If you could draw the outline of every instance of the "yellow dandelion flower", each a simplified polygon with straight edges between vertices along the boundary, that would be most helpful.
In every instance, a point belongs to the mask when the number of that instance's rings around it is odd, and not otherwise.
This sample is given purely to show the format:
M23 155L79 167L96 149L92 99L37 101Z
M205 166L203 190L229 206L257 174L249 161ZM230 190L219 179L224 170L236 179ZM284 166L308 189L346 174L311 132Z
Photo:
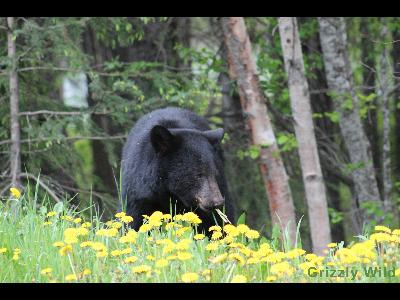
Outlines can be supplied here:
M245 283L247 282L247 278L243 275L236 275L232 278L231 283Z
M238 232L242 234L244 234L251 229L246 225L244 224L239 224L237 227Z
M228 255L228 253L224 253L222 254L217 256L213 258L211 258L209 259L211 263L215 264L223 262L227 257Z
M219 226L216 225L209 227L208 231L210 232L213 231L218 231L218 232L222 231L222 228Z
M327 245L328 248L333 248L337 247L337 243L330 243L328 244Z
M158 259L155 263L156 268L162 268L167 266L169 262L167 259Z
M245 260L239 253L232 253L231 254L230 253L228 257L231 261L232 260L239 262L241 265L245 264L246 261Z
M205 235L203 234L197 234L192 237L196 240L203 240L205 237Z
M173 219L172 218L171 214L164 214L162 218L163 218L164 221L169 220Z
M151 267L147 265L138 265L140 266L133 267L132 270L133 273L137 273L138 274L143 273L147 273L151 271Z
M112 228L119 229L123 226L122 225L120 222L113 222L111 225Z
M270 271L272 274L279 275L286 275L290 276L294 274L295 270L287 261L283 261L283 262L275 264L271 266Z
M76 232L77 236L84 236L88 235L89 232L87 228L83 227L78 227L80 228L76 228Z
M198 215L192 212L187 212L189 213L186 213L182 216L182 220L193 224L198 224L202 223L202 222Z
M168 260L176 260L177 259L177 255L170 255L165 258Z
M298 249L293 249L286 253L286 257L290 259L293 259L298 257L306 253L306 251L302 249L300 249L296 248Z
M307 254L304 256L306 260L311 261L315 259L316 257L317 259L317 255L313 253L309 253L311 254Z
M146 259L152 261L156 260L154 256L152 255L148 255L147 254Z
M53 211L51 211L46 214L47 217L51 217L57 215L57 212Z
M72 246L70 245L66 245L62 247L61 247L59 251L59 252L61 256L65 256L68 253L72 252Z
M101 258L106 257L108 256L108 252L104 250L100 251L99 250L96 254L96 257Z
M83 228L87 228L91 227L92 223L91 225L91 222L85 222L81 224L82 229Z
M228 234L233 231L236 230L236 226L235 226L231 224L227 224L223 227L223 231Z
M6 253L7 252L7 248L3 247L4 248L0 248L0 254Z
M174 221L182 221L183 219L183 215L179 214L176 214L173 218Z
M245 232L245 236L250 239L256 239L260 237L260 235L258 231L254 230L249 230Z
M65 278L66 281L76 281L78 279L76 275L74 274L68 274Z
M178 260L181 260L182 261L191 259L193 256L191 253L187 252L178 252L177 255Z
M129 224L129 223L133 222L133 218L130 216L125 216L121 218L121 221L125 223L125 224Z
M81 248L90 247L94 244L93 243L92 241L85 241L81 243L80 242L80 246Z
M17 188L13 187L11 187L10 190L11 193L14 198L19 199L21 197L21 193Z
M252 257L248 259L246 263L247 264L258 264L260 262L259 258L255 257Z
M231 248L241 248L246 247L242 244L240 243L231 243L227 246Z
M65 243L61 241L56 241L58 242L54 242L53 245L55 247L62 247L66 244Z
M128 256L130 257L126 257L124 260L125 263L133 263L137 261L138 259L138 257L134 256Z
M40 273L42 274L40 275L47 275L51 273L52 272L52 268L44 268L46 269L42 269Z
M213 240L217 240L222 237L222 233L218 231L214 231L216 232L213 232L211 239Z
M378 226L375 226L374 230L376 231L380 231L385 232L390 234L391 232L391 231L388 227L380 225L376 225Z
M167 254L173 252L175 249L175 245L172 241L171 243L167 244L163 247L163 251L162 249L163 254Z
M82 222L82 219L80 218L76 218L72 221L77 224Z
M43 223L44 226L48 226L54 223L50 222L52 221L47 221Z
M210 276L211 274L211 270L210 269L207 269L203 270L201 274L204 276Z
M124 212L119 212L115 214L115 217L118 218L122 218L127 215L126 214L125 212Z
M395 235L400 235L400 229L397 229L393 230L392 234Z
M273 276L268 276L266 279L267 282L272 282L277 280L277 277L272 275Z
M128 254L132 253L132 249L129 247L126 248L121 250L121 255Z
M81 273L84 275L90 275L92 273L91 270L86 268L87 269L83 269L85 270Z
M400 268L399 268L395 270L395 275L396 277L400 277Z
M252 250L246 247L241 247L243 248L239 248L238 251L243 254L247 257L251 256L252 252Z
M175 235L179 237L183 235L186 231L191 230L191 227L182 227L175 231Z
M217 242L212 242L208 244L207 245L205 248L207 251L213 251L217 250L219 245L218 244Z
M189 246L191 242L192 241L188 239L184 239L179 242L175 244L175 249L178 250L188 250L189 248Z
M106 247L103 243L99 242L94 242L90 245L93 250L98 251L106 251L107 248Z
M63 215L65 216L61 216L62 221L63 220L70 221L72 222L74 219L74 218L68 215Z
M197 273L193 273L189 272L190 273L186 273L182 275L181 280L185 283L191 283L196 281L197 279L198 281L199 275Z
M142 225L141 225L139 229L139 232L143 233L147 232L152 229L153 226L147 223Z
M115 250L111 251L111 256L116 257L120 256L121 255L121 251L117 249L118 250Z
M395 237L387 233L379 232L378 233L370 234L372 235L368 238L372 241L381 242L390 242L396 240Z

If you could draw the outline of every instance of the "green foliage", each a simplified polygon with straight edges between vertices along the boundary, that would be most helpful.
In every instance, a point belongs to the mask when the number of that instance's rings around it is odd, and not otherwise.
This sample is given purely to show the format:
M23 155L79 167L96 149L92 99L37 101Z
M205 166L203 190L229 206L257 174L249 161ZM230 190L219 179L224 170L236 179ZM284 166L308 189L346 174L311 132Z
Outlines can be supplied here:
M328 207L328 210L329 218L332 224L336 224L342 222L344 214L342 213L344 212L340 212L331 207Z
M283 133L279 133L277 139L277 143L279 146L281 151L285 152L292 151L292 150L297 148L298 146L298 144L295 135L290 133L287 134Z

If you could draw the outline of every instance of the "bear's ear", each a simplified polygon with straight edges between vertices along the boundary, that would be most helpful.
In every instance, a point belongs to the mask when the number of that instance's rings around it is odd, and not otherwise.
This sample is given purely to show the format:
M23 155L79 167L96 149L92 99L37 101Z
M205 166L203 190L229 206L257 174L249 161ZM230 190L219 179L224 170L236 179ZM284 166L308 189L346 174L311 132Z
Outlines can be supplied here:
M219 129L204 131L202 134L209 140L211 144L217 144L221 142L223 138L224 134L224 130L221 128L217 128Z
M161 152L163 153L167 151L172 148L174 141L174 137L168 129L160 125L157 125L152 128L150 135L152 145L154 148L156 152Z

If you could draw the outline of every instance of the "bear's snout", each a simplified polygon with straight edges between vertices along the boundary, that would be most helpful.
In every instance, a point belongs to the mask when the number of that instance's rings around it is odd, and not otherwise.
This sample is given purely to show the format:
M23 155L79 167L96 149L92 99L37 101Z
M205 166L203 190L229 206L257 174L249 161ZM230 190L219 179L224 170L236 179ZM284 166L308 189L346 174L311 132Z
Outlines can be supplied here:
M218 185L215 178L206 178L203 182L196 198L198 206L202 209L206 211L212 210L223 206L225 202L224 198L221 193Z

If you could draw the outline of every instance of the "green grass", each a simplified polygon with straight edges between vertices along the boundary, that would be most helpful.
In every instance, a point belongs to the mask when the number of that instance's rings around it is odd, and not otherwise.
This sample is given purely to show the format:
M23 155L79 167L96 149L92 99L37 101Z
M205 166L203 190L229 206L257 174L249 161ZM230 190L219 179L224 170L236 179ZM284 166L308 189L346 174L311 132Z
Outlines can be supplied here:
M101 222L97 214L90 207L83 211L70 211L67 204L52 205L46 196L39 200L39 187L35 191L29 190L18 200L10 198L0 202L0 253L0 274L0 282L178 282L183 282L187 276L189 281L200 282L230 282L237 280L252 282L400 282L400 231L385 233L382 228L370 237L359 237L358 241L347 247L342 244L332 246L325 257L311 255L300 249L290 249L287 239L283 242L279 233L274 232L272 241L266 239L243 225L233 227L228 235L222 230L223 236L216 237L217 250L207 249L212 241L207 238L200 240L194 240L197 228L193 220L188 219L174 222L188 228L183 234L176 234L180 230L166 229L167 220L153 218L147 221L151 228L148 232L132 233L136 236L131 243L121 243L120 238L126 234L129 229L123 226L114 232L115 236L110 237L98 235L100 228L111 234L112 225ZM68 227L75 234L87 220L92 224L82 236L73 236L78 239L71 243L72 250L64 255L59 254L62 247L53 246L55 242L68 242L68 238L64 233ZM372 277L364 276L363 267L387 268L397 273L394 277L389 274ZM359 271L360 276L352 278L351 273L345 278L329 277L325 271L336 269ZM103 243L107 256L97 257L98 251L90 247L81 248L80 243L86 241ZM317 276L308 276L307 269L314 266L323 272ZM143 265L149 266L149 270L141 273L133 272L134 268ZM131 248L130 252L113 257L113 251ZM164 267L157 267L156 260L167 259L169 264ZM137 258L135 262L128 263L124 260L132 255ZM52 268L48 275L40 273L47 268ZM114 224L121 223L121 219L113 218ZM51 211L55 211L55 216L46 216ZM81 274L86 269L90 270L90 274ZM69 280L72 274L76 276L76 280ZM21 250L20 254L14 254L17 248ZM72 220L67 220L64 216L70 216ZM172 251L168 252L168 242Z

